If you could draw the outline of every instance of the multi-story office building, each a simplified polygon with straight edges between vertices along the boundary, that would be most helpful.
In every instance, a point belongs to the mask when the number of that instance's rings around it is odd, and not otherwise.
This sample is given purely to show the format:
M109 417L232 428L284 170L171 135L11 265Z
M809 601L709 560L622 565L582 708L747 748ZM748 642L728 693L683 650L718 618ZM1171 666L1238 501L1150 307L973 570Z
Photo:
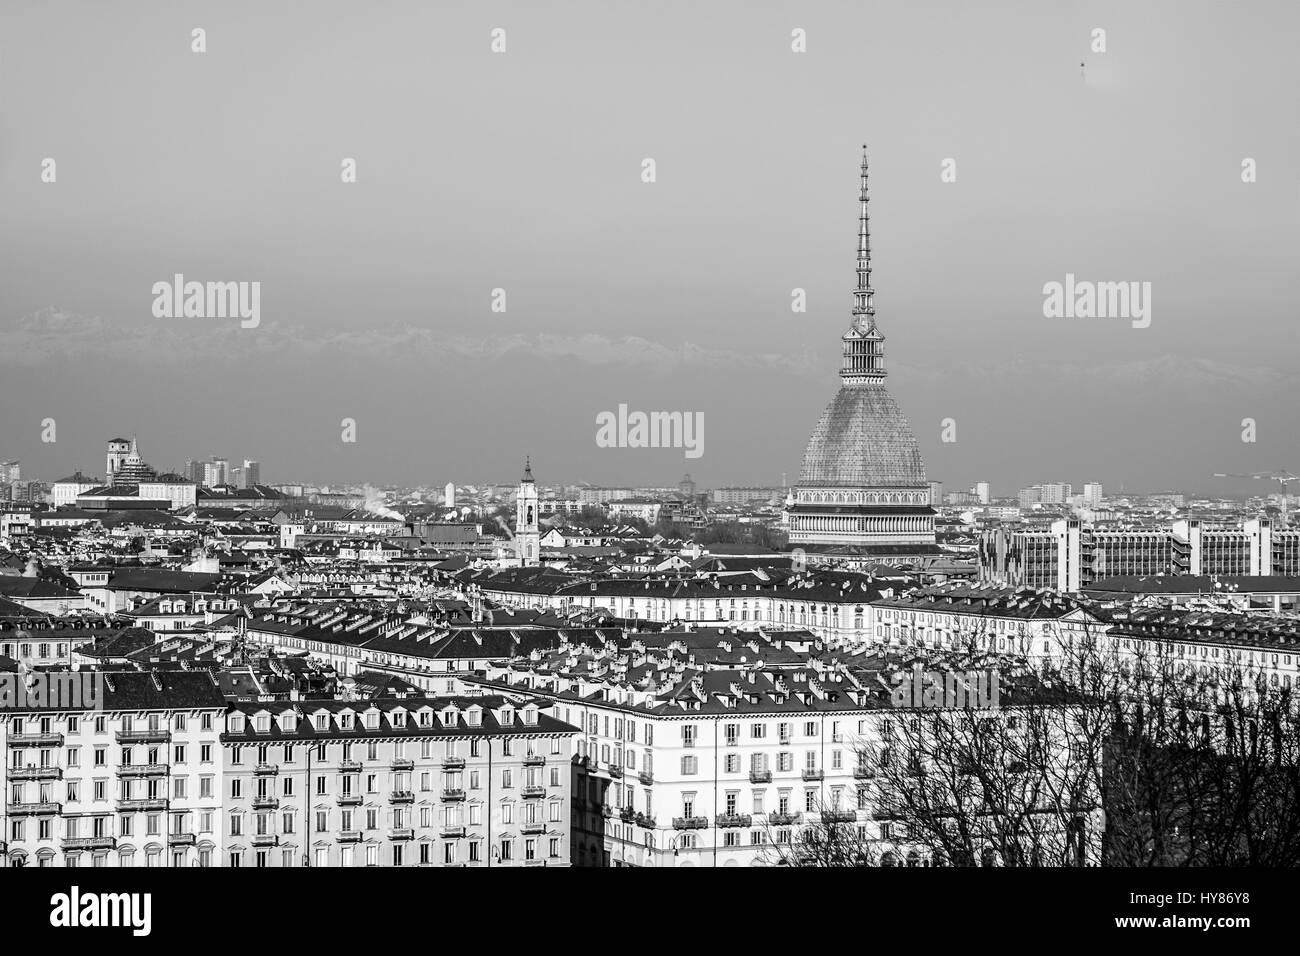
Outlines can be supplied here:
M407 698L238 703L231 707L221 739L226 770L223 797L224 863L231 866L569 866L569 808L574 728L552 717L550 705L486 696L473 698Z
M1165 528L1106 529L1086 527L1076 518L1054 521L1048 529L1009 530L993 528L982 535L978 551L981 580L1007 585L1051 588L1073 592L1108 577L1139 575L1300 575L1300 530L1274 528L1267 518L1254 519L1237 528L1211 528L1198 519L1182 519Z
M7 866L205 866L218 864L222 841L220 822L223 756L219 738L226 701L207 672L158 672L68 673L68 687L101 680L93 692L87 687L78 700L59 700L56 705L0 711L0 787L5 799L0 834L0 858Z

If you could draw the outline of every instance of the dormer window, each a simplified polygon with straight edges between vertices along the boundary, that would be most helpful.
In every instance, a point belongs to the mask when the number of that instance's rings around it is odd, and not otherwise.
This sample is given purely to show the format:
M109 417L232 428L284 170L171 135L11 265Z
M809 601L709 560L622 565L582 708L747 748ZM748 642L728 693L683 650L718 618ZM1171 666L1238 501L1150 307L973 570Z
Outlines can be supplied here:
M426 711L419 712L419 725L423 727L427 727L431 725L431 720L432 716L430 712Z
M500 712L500 721L502 725L507 726L512 725L514 721L514 712L512 708L503 708Z
M315 729L318 731L326 731L328 728L328 714L317 714L315 717Z
M236 713L230 715L230 731L233 733L242 733L244 730L244 715Z
M455 709L449 709L443 712L441 720L444 726L449 727L454 727L458 725L459 712Z
M396 711L391 716L393 727L401 728L406 726L406 714L402 711Z
M292 713L288 713L281 716L280 721L280 725L285 733L294 733L296 730L296 716Z
M256 728L258 733L268 733L270 730L270 718L269 714L258 714L256 720Z
M370 711L365 716L365 724L368 729L377 729L379 725L379 711Z
M339 724L341 729L346 730L351 730L353 726L353 714L349 712L346 712L339 715Z
M536 707L527 707L523 712L524 722L525 724L534 725L537 723L537 718L538 712Z
M471 727L477 727L481 726L482 720L482 715L480 710L472 710L467 713L467 724Z

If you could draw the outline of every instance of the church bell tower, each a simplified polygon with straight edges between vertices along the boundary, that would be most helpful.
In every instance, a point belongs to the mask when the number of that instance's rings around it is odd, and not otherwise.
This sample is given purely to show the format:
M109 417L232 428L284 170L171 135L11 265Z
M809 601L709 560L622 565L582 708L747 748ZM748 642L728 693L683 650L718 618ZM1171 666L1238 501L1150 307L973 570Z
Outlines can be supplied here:
M538 495L531 469L530 459L526 459L526 466L517 493L515 531L514 543L520 566L536 566L539 562L540 538L538 512Z

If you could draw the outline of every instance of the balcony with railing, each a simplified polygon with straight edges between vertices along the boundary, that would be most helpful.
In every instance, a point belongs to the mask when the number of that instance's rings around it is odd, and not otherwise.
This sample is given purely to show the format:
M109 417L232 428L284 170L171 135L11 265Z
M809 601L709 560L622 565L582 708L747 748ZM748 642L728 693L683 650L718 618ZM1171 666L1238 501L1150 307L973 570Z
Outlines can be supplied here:
M806 781L820 781L824 779L824 771L819 769L809 768L805 768L802 773L802 779Z
M773 813L768 815L768 822L774 826L792 826L800 823L802 818L802 814L797 812L793 813L781 813Z
M391 770L398 772L406 771L410 771L414 769L414 760L409 758L394 757L390 765Z
M772 770L750 770L749 777L751 783L770 783L773 778Z
M166 809L166 798L143 798L141 799L126 799L117 801L117 808L119 812L134 812L160 810Z
M521 788L521 794L523 798L541 798L546 796L546 787L542 785L526 785Z
M464 769L466 765L466 759L460 756L448 755L443 757L442 762L442 768L447 770L458 769Z
M140 778L159 777L167 775L168 771L167 765L158 763L151 764L129 764L118 766L118 776L125 778Z
M543 821L535 821L531 822L526 822L522 823L520 829L523 834L537 834L544 833L546 829L546 823Z
M341 761L338 768L340 773L356 773L362 771L362 763L356 760L346 759Z
M341 831L337 833L337 842L342 843L355 843L360 842L362 836L361 831L353 830Z
M336 798L338 806L359 806L362 802L362 796L357 793L341 793Z
M624 775L624 769L620 766L610 762L607 769L611 777L621 779Z
M19 802L7 804L6 813L11 816L51 816L61 814L61 804L52 802Z
M748 814L730 813L717 814L716 821L716 825L721 828L747 828L752 826L752 816Z
M12 747L61 747L65 741L62 733L25 733L23 734L12 734L8 736L7 743Z
M709 825L708 817L702 816L692 816L690 817L677 817L673 819L673 827L677 830L706 829Z
M253 797L252 802L253 809L264 810L275 810L279 808L279 802L278 798L268 795L258 795Z
M847 809L831 809L821 811L821 819L824 824L854 823L857 819L857 815L855 810Z
M523 761L523 766L543 766L547 758L543 755L531 753L524 756Z
M390 802L396 804L404 804L413 803L415 795L413 791L405 790L393 790L390 795Z
M55 780L62 778L62 768L51 766L42 767L29 766L25 767L9 767L8 772L8 779L15 782L20 781L32 781Z
M90 850L110 850L115 848L116 844L115 838L111 836L91 836L87 837L74 837L66 838L61 841L61 848L65 851Z
M637 826L647 829L655 829L657 825L656 819L653 817L638 811L635 815L634 821Z
M271 776L278 775L279 769L278 765L266 763L260 763L255 768L255 774L259 776Z
M443 788L441 792L441 800L448 802L462 801L466 799L466 791L462 788Z
M414 839L414 830L411 828L390 828L389 833L389 839L393 841L405 841Z
M875 769L868 765L859 763L855 768L853 772L856 779L874 779L875 775Z
M143 730L120 731L116 732L116 740L118 744L132 744L171 743L171 732L164 729L145 729Z
M467 831L465 824L446 824L439 827L439 834L441 838L450 839L454 839L465 838Z
M644 785L648 786L654 784L654 777L653 772L644 770L639 773L639 781Z
M192 833L173 832L168 834L168 842L169 846L193 846L196 842L196 835Z
M627 823L631 823L635 821L636 811L630 807L624 807L619 811L619 816L622 821Z
M251 842L254 847L271 847L279 845L279 838L276 834L254 834L251 838Z

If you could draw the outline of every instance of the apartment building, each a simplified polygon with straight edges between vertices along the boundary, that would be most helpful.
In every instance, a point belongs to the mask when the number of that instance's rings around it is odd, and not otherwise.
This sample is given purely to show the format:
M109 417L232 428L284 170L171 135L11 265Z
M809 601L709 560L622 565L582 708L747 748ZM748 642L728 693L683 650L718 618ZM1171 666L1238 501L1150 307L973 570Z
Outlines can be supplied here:
M866 756L890 731L889 723L905 713L891 707L886 685L869 675L811 660L807 667L774 671L762 669L698 671L665 661L639 666L639 654L582 677L570 661L492 668L486 678L464 677L465 686L488 693L552 699L557 716L582 728L574 787L573 862L585 866L729 867L772 865L806 826L820 822L853 824L860 838L875 844L884 863L910 859L923 864L932 859L932 849L914 841L873 782L877 772Z
M232 867L355 866L569 866L569 818L571 759L576 729L554 718L549 703L486 696L477 698L417 697L347 701L240 702L231 706L221 738L226 772L223 782L223 863Z
M220 833L222 756L219 739L226 702L211 677L203 671L86 673L72 677L103 678L96 691L77 701L51 701L52 706L0 710L0 787L5 797L0 825L0 862L8 866L217 866L223 841Z

